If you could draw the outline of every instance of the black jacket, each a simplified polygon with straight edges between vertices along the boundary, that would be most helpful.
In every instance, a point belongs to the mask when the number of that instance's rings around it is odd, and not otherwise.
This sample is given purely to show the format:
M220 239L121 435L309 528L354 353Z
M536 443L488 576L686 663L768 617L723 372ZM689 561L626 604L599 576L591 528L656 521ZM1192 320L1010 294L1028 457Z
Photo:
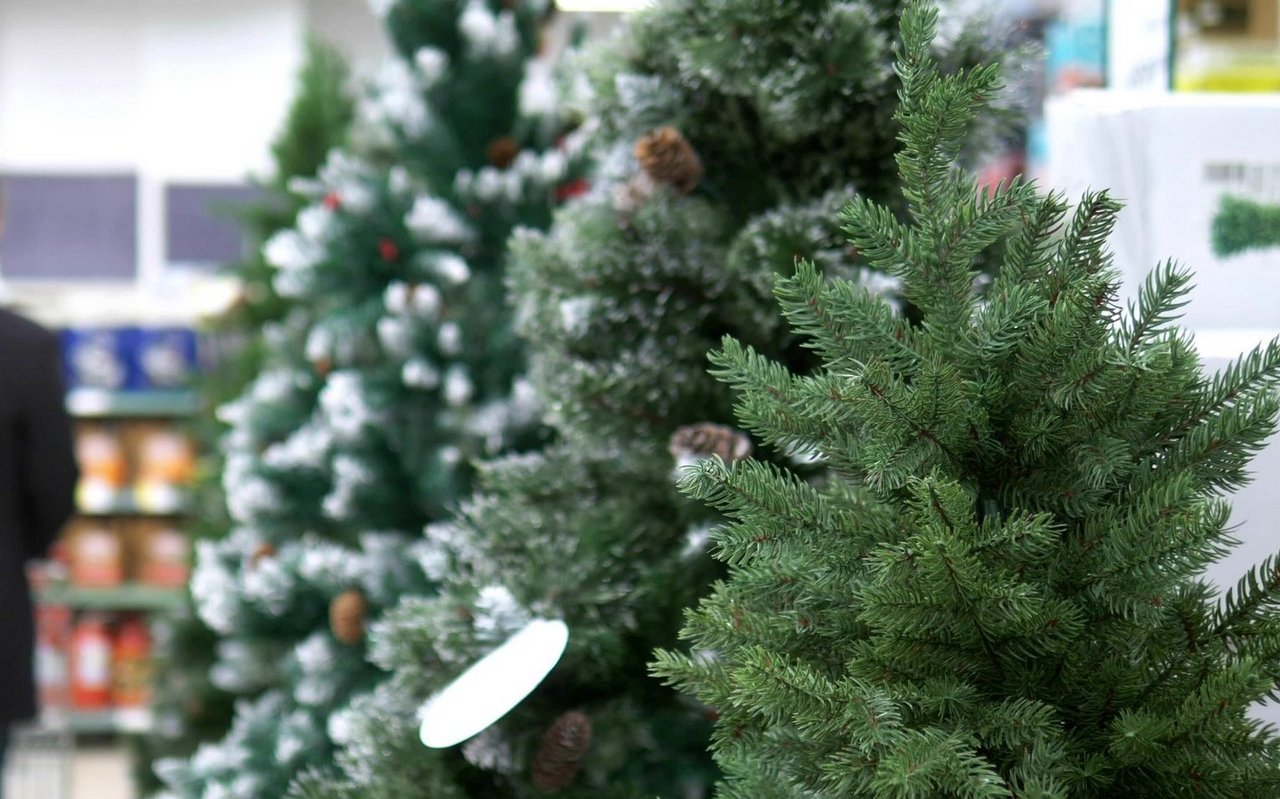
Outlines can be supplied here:
M0 309L0 725L33 717L36 709L33 669L33 626L32 603L25 573L25 562L45 554L74 509L74 490L77 477L71 426L66 413L57 337L34 323Z

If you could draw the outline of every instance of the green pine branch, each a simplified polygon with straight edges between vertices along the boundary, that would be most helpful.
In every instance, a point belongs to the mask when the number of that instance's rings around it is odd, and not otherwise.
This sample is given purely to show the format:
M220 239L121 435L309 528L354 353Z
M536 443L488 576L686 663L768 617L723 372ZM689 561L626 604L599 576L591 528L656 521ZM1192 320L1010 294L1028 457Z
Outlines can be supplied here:
M921 318L912 324L852 284L802 263L775 291L786 318L822 363L803 377L730 339L712 358L719 376L738 392L737 412L763 440L820 455L825 471L809 481L776 466L708 463L687 473L682 487L728 517L713 537L730 574L687 616L683 636L698 655L659 651L652 672L712 706L720 714L712 749L725 771L720 796L1257 797L1280 792L1280 734L1251 716L1253 704L1275 692L1280 672L1280 579L1275 556L1249 572L1222 598L1201 576L1234 545L1225 493L1247 482L1249 463L1277 428L1280 340L1244 354L1219 375L1207 375L1177 317L1191 290L1191 274L1169 261L1151 275L1125 313L1107 244L1120 208L1104 191L1086 194L1068 222L1064 200L1017 182L980 196L956 162L966 130L998 81L993 68L943 76L930 59L937 9L914 1L902 16L899 173L908 207L904 218L865 198L853 202L843 216L852 243L872 262L895 273ZM975 262L996 253L1000 269L986 288L974 281Z

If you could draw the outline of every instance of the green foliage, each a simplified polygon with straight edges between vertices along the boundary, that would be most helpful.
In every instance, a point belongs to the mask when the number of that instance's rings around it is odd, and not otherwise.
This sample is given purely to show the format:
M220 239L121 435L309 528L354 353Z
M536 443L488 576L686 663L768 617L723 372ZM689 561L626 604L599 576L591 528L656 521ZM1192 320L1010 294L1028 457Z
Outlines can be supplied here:
M337 50L312 35L307 40L303 66L298 79L298 94L286 115L283 130L271 146L275 170L271 183L278 189L287 190L290 178L300 176L314 176L333 146L342 144L354 114L349 88L350 75L345 59Z
M370 659L393 675L385 687L398 702L361 701L343 759L357 796L451 796L437 785L442 772L469 798L543 796L529 774L543 735L568 710L584 713L593 726L592 745L572 785L556 795L567 799L705 798L717 776L705 750L711 727L706 709L646 677L646 664L654 646L674 646L684 608L704 593L721 568L706 552L712 514L678 494L675 465L706 453L672 443L673 434L701 422L732 423L732 391L706 373L705 355L726 333L744 339L798 372L815 365L817 358L776 316L772 280L803 257L897 300L894 280L844 243L836 213L857 193L897 204L902 200L885 178L893 169L894 123L885 104L899 85L890 60L901 2L787 2L751 0L666 0L633 17L629 30L580 59L584 137L596 169L589 193L557 211L549 231L519 231L511 241L510 285L516 306L517 329L529 345L532 383L558 440L543 451L489 461L480 467L478 491L452 520L432 525L413 553L440 588L432 595L405 598L371 627ZM533 617L564 619L570 629L569 649L549 678L523 703L475 738L428 760L410 744L387 742L385 734L414 736L413 710ZM636 153L637 142L664 126L676 127L703 167L696 187L644 173ZM408 790L402 778L426 764L441 770ZM792 452L772 447L762 455L795 466ZM937 48L959 63L972 54L948 45ZM381 723L389 706L410 719ZM956 29L971 29L976 21L959 17Z
M909 222L860 197L842 215L851 242L873 263L896 274L922 321L908 326L878 299L841 278L828 282L805 262L775 292L784 314L823 363L803 376L728 337L712 358L715 374L736 391L741 422L778 449L808 452L827 468L821 479L805 482L786 469L753 461L704 460L684 473L684 490L728 516L712 538L730 573L685 620L691 654L660 650L652 670L719 713L712 750L725 773L719 797L1271 797L1280 790L1280 738L1247 712L1280 678L1279 582L1269 559L1221 598L1200 574L1232 544L1223 494L1245 483L1247 462L1274 430L1279 406L1280 340L1256 349L1216 376L1205 375L1187 335L1173 324L1191 286L1187 272L1168 264L1149 277L1136 303L1122 312L1106 245L1119 205L1104 193L1085 195L1069 220L1064 201L1017 181L980 194L971 175L952 167L966 129L999 82L991 67L943 76L929 52L938 14L927 2L913 2L902 16L899 167ZM989 248L1000 246L1001 269L989 289L980 293L972 264Z
M222 489L219 442L228 427L217 419L213 410L241 393L263 366L267 354L263 342L254 335L265 325L280 322L290 307L272 287L273 267L262 258L262 245L279 230L292 226L306 200L288 190L292 178L314 178L330 149L344 142L355 109L349 89L349 72L343 57L333 48L313 36L306 41L305 60L297 78L296 92L276 140L272 144L273 174L260 184L265 198L236 212L250 256L227 268L241 284L240 301L211 323L205 335L220 344L220 359L212 371L202 376L198 386L205 411L192 425L201 451L201 466L194 492L191 534L200 539L224 539L232 527ZM219 738L230 728L234 697L210 683L209 670L216 660L217 636L188 608L156 622L161 633L156 645L153 690L159 732L136 741L135 782L144 794L158 788L153 763L160 758L190 756L199 742Z
M285 182L304 203L291 223L261 242L263 296L275 296L288 311L254 330L261 352L250 381L218 408L224 515L231 520L231 533L200 542L192 582L193 606L218 639L207 672L216 686L242 699L226 736L204 741L191 757L164 759L155 768L171 793L184 799L221 795L247 799L278 799L291 791L346 793L346 765L361 774L356 761L338 758L349 730L384 735L408 728L351 721L353 705L375 710L384 673L366 660L367 628L404 595L424 595L435 590L408 547L428 523L445 515L470 488L474 459L527 445L540 437L516 378L524 365L503 298L505 245L513 227L547 225L559 182L573 178L573 158L552 146L561 124L545 102L525 108L521 94L546 4L543 0L451 2L401 0L378 4L396 48L359 94L345 143L328 151L314 179ZM328 118L332 108L293 116L298 125ZM409 745L384 750L405 757ZM319 69L312 79L330 86Z
M1212 222L1212 244L1214 253L1221 257L1229 257L1249 250L1266 249L1280 246L1280 205L1268 204L1224 194Z

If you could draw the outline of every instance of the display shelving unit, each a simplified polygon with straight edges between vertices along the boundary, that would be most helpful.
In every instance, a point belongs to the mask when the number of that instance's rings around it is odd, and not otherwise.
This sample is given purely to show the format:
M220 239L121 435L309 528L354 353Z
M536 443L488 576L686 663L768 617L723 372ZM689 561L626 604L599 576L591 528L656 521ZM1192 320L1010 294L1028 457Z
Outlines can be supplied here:
M198 410L199 398L194 390L138 390L116 391L76 387L67 393L66 403L68 414L78 421L164 421L174 425L191 416ZM132 581L108 588L90 588L63 582L49 584L37 592L37 603L67 607L73 613L101 611L114 612L161 613L181 608L185 602L186 588L159 587ZM74 735L111 735L149 732L152 725L152 712L145 707L82 709L69 706L46 709L45 723L67 730ZM185 502L162 508L143 508L129 494L124 494L106 505L78 509L78 516L91 518L168 519L183 517L189 509Z

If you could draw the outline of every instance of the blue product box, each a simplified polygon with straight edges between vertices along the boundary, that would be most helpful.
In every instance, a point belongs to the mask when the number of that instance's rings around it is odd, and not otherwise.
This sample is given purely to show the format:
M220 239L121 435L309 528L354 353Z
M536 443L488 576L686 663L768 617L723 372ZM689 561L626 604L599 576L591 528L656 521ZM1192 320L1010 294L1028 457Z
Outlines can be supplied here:
M84 327L65 329L62 333L62 349L64 372L68 388L87 388L107 390L125 390L133 387L134 378L131 356L136 330L126 327Z
M198 347L197 334L193 329L182 327L147 327L138 329L133 348L133 370L136 376L136 389L175 389L189 386L198 369Z

